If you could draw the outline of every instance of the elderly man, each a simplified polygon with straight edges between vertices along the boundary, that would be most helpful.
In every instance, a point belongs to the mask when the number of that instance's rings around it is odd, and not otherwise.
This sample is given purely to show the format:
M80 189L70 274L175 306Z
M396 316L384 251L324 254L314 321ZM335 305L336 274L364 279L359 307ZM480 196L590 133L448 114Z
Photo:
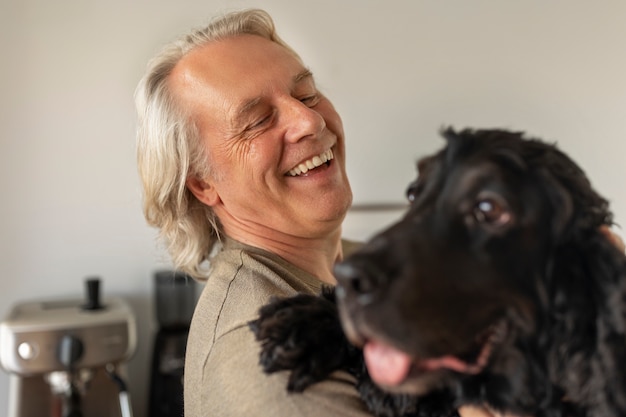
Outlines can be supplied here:
M368 416L349 375L340 373L298 395L287 395L285 374L264 375L258 363L259 348L247 324L273 296L290 296L299 293L318 293L323 284L334 284L332 265L351 249L349 244L341 240L341 224L353 198L345 169L345 145L342 121L329 100L317 89L313 76L296 53L277 36L271 18L263 11L251 10L229 14L167 46L151 63L135 94L139 116L138 163L144 190L144 211L149 224L158 227L177 268L207 282L193 317L187 347L184 388L185 416Z

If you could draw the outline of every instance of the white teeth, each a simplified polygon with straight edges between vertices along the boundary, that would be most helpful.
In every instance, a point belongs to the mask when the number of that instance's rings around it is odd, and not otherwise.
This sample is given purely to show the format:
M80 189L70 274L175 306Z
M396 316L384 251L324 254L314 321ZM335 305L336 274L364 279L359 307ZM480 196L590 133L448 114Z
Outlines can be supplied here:
M303 162L289 171L288 175L292 176L296 176L304 174L310 170L320 166L325 163L335 158L334 157L332 150L329 149L319 155L315 156L309 160Z

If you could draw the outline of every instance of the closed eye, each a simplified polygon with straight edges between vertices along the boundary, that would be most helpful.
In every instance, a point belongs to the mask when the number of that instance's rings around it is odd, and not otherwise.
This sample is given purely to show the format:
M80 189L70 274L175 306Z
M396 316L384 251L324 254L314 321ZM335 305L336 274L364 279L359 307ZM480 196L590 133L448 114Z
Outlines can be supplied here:
M313 107L319 103L320 102L320 98L319 94L315 94L313 95L306 96L304 97L299 99L300 101L308 107Z
M245 128L245 131L248 131L253 130L257 128L262 127L267 124L273 119L275 111L272 111L272 112L264 116L263 116L249 125Z

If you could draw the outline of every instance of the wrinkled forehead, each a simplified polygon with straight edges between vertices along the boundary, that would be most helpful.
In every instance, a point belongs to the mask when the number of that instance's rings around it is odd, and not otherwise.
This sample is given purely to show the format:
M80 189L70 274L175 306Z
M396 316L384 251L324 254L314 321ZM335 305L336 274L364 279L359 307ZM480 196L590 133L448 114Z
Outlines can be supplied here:
M191 114L201 114L203 118L212 115L219 119L236 112L242 106L273 88L286 88L305 68L299 58L290 50L275 42L255 35L242 35L212 42L192 50L179 61L170 75L168 83L174 97Z

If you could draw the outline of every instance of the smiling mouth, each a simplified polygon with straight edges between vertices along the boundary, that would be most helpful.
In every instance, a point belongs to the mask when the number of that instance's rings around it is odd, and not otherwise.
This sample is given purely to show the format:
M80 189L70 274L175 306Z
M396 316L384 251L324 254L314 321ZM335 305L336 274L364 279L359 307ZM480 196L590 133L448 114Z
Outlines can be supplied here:
M303 175L309 171L314 169L324 164L329 164L332 159L334 159L334 155L331 149L330 149L308 160L304 161L295 167L288 171L287 175L293 177Z

